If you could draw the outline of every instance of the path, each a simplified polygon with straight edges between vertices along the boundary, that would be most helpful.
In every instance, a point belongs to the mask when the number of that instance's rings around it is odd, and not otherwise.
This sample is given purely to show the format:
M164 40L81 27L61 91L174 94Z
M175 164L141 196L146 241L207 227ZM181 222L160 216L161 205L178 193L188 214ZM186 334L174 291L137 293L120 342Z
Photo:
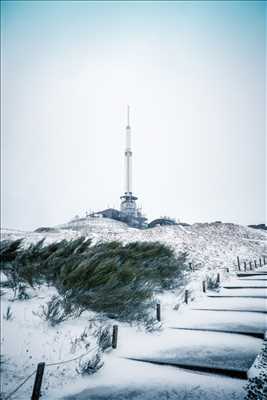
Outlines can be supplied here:
M116 400L121 399L144 400L161 400L165 399L186 400L194 400L198 399L217 400L233 399L240 400L244 398L244 385L249 370L261 349L265 332L267 328L267 279L267 266L257 270L243 273L224 283L218 293L209 292L204 299L192 303L179 312L170 312L164 322L164 328L162 332L149 335L138 331L133 337L126 328L120 328L118 349L107 356L105 368L92 379L92 383L89 388L80 393L65 397L65 400Z

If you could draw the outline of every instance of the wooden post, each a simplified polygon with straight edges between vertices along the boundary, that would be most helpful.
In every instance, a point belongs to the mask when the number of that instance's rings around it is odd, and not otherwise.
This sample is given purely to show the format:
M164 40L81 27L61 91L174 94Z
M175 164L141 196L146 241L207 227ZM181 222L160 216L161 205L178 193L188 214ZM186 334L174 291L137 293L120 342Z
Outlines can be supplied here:
M263 258L264 265L266 265L266 259L264 255Z
M118 336L118 325L113 325L112 340L112 348L115 349L117 348Z
M249 264L250 266L250 270L253 270L252 262L250 260Z
M192 264L190 261L189 266L190 270L193 271Z
M202 288L204 293L206 293L206 282L204 281L202 281Z
M256 260L254 260L255 270L257 268L257 264Z
M227 273L231 272L230 271L229 267L227 267L226 270Z
M189 293L187 289L185 291L185 300L184 300L187 305L188 303L188 295Z
M260 267L262 267L262 261L260 257L259 260Z
M240 267L240 261L239 256L237 256L237 260L238 268L239 272L241 270Z
M38 363L37 368L34 385L32 395L31 400L39 400L41 395L41 388L44 371L45 365L44 361L40 363Z
M247 269L247 266L245 260L244 262L244 271L248 270Z
M219 284L220 282L220 273L217 273L216 283Z
M161 307L160 303L157 303L156 310L156 317L157 321L161 321Z

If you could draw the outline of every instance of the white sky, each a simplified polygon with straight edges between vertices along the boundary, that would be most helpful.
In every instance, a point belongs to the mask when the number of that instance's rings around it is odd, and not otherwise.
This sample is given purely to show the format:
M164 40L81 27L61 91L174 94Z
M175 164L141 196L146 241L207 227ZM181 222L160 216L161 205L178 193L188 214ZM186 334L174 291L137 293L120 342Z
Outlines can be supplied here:
M119 207L119 198L124 189L124 159L126 108L130 103L133 151L133 189L149 220L164 214L188 222L220 220L245 224L264 222L266 198L265 80L265 2L63 2L6 1L2 4L2 227L28 229L65 222L76 214L83 215L86 210L99 210L109 206Z

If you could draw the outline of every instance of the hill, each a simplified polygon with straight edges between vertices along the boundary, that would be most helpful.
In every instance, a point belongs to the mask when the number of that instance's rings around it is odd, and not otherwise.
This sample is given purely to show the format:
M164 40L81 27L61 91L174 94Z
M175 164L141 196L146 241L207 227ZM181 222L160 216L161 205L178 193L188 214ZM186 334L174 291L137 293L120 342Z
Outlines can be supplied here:
M111 241L119 241L124 243L128 243L138 241L152 242L156 241L170 246L177 254L181 252L188 252L188 260L195 266L210 269L217 267L224 268L236 264L236 257L239 256L242 261L256 259L263 255L267 255L267 232L231 223L222 223L218 222L210 223L198 223L188 226L177 225L169 226L158 226L153 228L142 230L132 228L121 222L106 218L97 218L87 217L65 223L49 229L43 229L31 232L3 229L1 231L1 240L15 240L23 237L25 246L39 241L44 238L46 243L50 243L64 239L69 240L77 238L81 236L92 239L92 243Z

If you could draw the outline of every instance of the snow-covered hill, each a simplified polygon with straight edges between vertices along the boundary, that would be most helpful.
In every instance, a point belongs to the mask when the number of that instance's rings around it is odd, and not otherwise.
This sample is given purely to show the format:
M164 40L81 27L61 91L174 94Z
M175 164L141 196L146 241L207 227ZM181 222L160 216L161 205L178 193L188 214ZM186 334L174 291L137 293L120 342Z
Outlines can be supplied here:
M1 240L14 240L20 238L24 238L25 245L38 241L44 238L46 243L50 243L54 241L58 241L63 239L70 240L79 236L84 236L92 238L93 242L118 240L123 242L140 241L159 241L172 247L176 252L187 251L189 255L189 260L196 266L202 266L206 268L230 267L236 264L236 257L239 256L242 261L256 260L263 255L267 256L267 232L254 229L230 223L197 223L190 226L172 225L174 226L159 226L144 230L140 230L129 227L124 223L106 218L97 218L87 217L54 227L53 229L46 229L36 232L28 232L4 229L1 230Z
M14 294L11 288L4 288L2 296L2 305L1 322L4 326L1 342L4 356L3 381L0 391L10 393L28 375L35 369L38 362L43 361L47 363L43 388L43 398L48 400L57 399L90 388L90 397L95 386L110 385L117 390L124 383L122 376L128 389L129 383L143 385L142 379L156 384L162 377L162 366L134 363L116 356L116 352L105 354L105 365L96 375L85 378L77 374L78 361L56 365L52 363L74 359L85 352L84 348L79 346L84 335L85 329L89 330L88 339L92 348L96 340L94 332L101 320L94 312L87 311L78 318L66 320L53 328L38 316L38 310L47 303L56 292L55 288L44 285L28 291L32 297L26 301L14 300ZM160 241L172 247L176 252L187 251L194 266L203 267L191 274L191 279L187 286L190 292L190 301L195 298L195 303L206 300L201 292L202 275L209 269L216 271L220 268L235 266L237 254L242 261L258 259L264 255L267 257L267 232L232 224L215 223L196 224L189 226L160 226L145 230L137 230L117 221L101 218L84 218L51 228L43 228L33 232L4 229L1 230L1 240L14 240L22 238L25 246L43 239L48 243L64 239L69 240L82 236L91 237L93 242L117 240L124 242L139 241ZM164 374L164 384L168 393L172 391L174 399L178 397L175 391L169 389L179 381L179 393L183 390L184 398L227 399L244 399L243 381L224 377L195 374L181 370L177 371L165 365ZM181 320L183 311L192 306L183 304L183 287L156 296L161 305L163 325L169 326ZM136 343L143 343L148 349L153 335L146 333L138 326L131 326L115 321L119 326L119 351L123 351L123 346L133 349ZM14 395L14 400L28 398L32 391L33 377ZM9 320L3 320L10 306L12 314ZM225 272L221 276L223 280L233 279ZM199 397L198 388L194 396L195 387L201 387L202 397ZM208 311L208 316L214 324L214 316ZM89 397L87 393L81 395L80 399ZM160 335L166 333L156 332L153 337ZM188 339L187 331L182 342ZM106 319L105 323L116 323ZM224 307L230 304L223 302ZM72 347L76 343L77 350ZM235 309L237 304L235 299ZM254 318L254 314L249 318Z

